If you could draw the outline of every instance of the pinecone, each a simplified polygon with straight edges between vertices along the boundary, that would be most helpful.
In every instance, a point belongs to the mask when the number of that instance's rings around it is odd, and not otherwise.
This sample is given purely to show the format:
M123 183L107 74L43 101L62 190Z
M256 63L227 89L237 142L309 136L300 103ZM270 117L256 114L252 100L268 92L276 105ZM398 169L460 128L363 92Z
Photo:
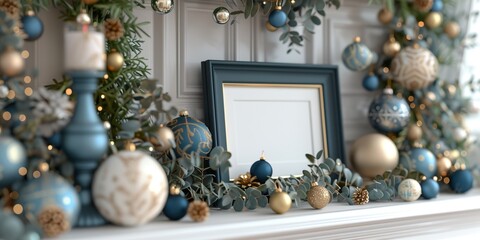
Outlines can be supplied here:
M120 39L124 34L124 30L125 32L123 25L119 19L106 19L104 24L105 30L105 34L106 38L110 41L114 41Z
M16 19L18 18L20 9L20 5L18 1L19 0L3 0L1 1L0 2L0 10L4 11L8 13Z
M246 189L252 187L258 187L260 186L260 182L258 181L256 176L252 176L249 171L245 174L239 175L239 177L234 180L234 184L235 184L239 186L243 189Z
M195 200L189 204L188 211L188 213L191 219L196 222L201 222L207 219L209 215L209 207L207 203L203 201L197 200Z
M37 219L38 223L42 229L45 236L50 237L54 237L59 235L69 230L71 227L66 214L59 207L51 206L53 207L48 207L41 211Z
M354 204L359 205L363 205L368 203L369 201L369 194L367 189L363 188L357 188L355 192L353 193L353 197L352 197Z

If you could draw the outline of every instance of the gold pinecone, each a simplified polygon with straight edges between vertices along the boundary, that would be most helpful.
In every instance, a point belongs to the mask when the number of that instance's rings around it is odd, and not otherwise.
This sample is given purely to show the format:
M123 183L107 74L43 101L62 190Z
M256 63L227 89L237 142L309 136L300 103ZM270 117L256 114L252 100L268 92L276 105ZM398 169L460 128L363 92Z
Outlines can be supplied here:
M252 176L249 171L245 174L238 175L240 176L234 180L234 184L238 185L239 186L243 189L246 189L252 187L258 187L260 186L260 182L258 181L256 176Z
M59 235L69 230L71 226L67 217L64 211L57 207L53 206L46 208L40 212L37 219L38 223L42 229L45 236L50 237L54 237Z
M113 41L117 40L123 37L125 31L123 25L119 19L114 19L108 18L110 19L106 19L104 24L105 30L105 35L108 40Z
M0 10L2 10L8 13L12 16L16 18L19 16L20 6L19 1L17 0L3 0L1 1L0 2Z
M363 205L368 203L369 201L369 194L367 189L363 188L357 188L355 192L353 194L353 200L354 204L359 205Z
M201 222L207 219L209 215L209 207L207 203L203 201L197 200L195 200L189 204L188 211L188 213L191 219L196 222Z

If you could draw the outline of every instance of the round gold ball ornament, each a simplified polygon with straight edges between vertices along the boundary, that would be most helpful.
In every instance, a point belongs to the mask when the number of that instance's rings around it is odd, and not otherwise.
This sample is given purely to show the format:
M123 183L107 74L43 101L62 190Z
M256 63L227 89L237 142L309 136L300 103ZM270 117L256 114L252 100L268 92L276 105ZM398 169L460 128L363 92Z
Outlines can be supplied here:
M271 25L269 21L266 21L265 25L266 29L270 32L274 32L278 30L278 28L277 28L272 25Z
M124 59L123 55L119 52L115 50L113 50L108 54L107 59L107 69L110 71L114 72L118 71L123 67L124 63Z
M460 34L461 30L460 25L456 22L451 21L447 23L444 28L444 31L448 37L452 38L452 39L457 37Z
M152 139L152 144L153 144L156 151L160 152L164 152L171 148L172 148L175 138L173 131L169 128L161 124L157 132L157 138Z
M443 177L446 177L448 174L452 166L452 162L449 158L445 157L440 157L442 158L437 159L437 174Z
M401 46L399 42L392 36L391 36L388 41L384 43L383 47L383 51L385 55L389 57L393 57L401 50Z
M435 0L414 0L413 4L415 9L420 12L425 13L431 10L433 5L433 1Z
M0 56L0 74L2 74L6 76L11 77L15 76L19 74L23 71L25 65L24 60L19 52L11 48L10 48L3 52Z
M425 23L428 28L432 29L436 28L440 26L443 20L442 14L438 12L430 12L425 19Z
M414 142L420 140L422 137L423 133L422 128L415 124L413 124L409 126L407 134L407 137L409 141Z
M363 177L374 178L375 176L383 174L385 171L394 169L397 165L399 160L399 156L397 148L394 142L389 138L382 134L375 133L363 136L355 141L350 151L350 162L353 168Z
M317 182L313 182L311 187L307 194L307 200L311 207L315 209L319 209L323 208L329 204L331 199L331 196L329 192L325 187L321 186L319 186Z
M386 8L382 8L378 13L377 17L379 22L385 25L390 23L392 20L394 16L393 12Z
M278 214L282 214L286 212L291 208L292 202L291 198L290 197L287 193L282 191L282 189L278 186L277 185L276 191L270 196L269 205L270 207L274 212Z

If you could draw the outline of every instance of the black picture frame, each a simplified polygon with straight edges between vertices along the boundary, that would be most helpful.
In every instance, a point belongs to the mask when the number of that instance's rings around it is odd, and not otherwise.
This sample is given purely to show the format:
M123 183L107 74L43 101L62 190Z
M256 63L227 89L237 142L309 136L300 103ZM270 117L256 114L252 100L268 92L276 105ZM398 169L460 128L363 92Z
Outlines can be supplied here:
M326 146L325 157L334 158L345 159L342 119L340 92L340 84L338 78L338 67L333 65L321 65L255 62L230 61L216 60L207 60L202 63L202 71L204 82L204 102L205 122L209 128L212 134L214 146L224 146L227 150L227 142L223 90L224 84L263 84L302 85L320 85L323 90L323 109L326 138ZM217 173L217 181L228 181L237 176L229 176L229 169L220 169Z

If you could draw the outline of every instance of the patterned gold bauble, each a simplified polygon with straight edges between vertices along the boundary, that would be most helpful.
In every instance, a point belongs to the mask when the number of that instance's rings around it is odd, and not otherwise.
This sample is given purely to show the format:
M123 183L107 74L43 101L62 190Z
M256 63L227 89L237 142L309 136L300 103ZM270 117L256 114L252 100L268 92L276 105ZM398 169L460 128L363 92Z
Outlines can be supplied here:
M319 209L323 208L329 204L331 199L330 193L328 191L325 187L320 186L315 182L313 182L311 187L307 194L307 200L310 205L311 206L315 209Z
M283 192L281 188L277 188L275 192L270 196L269 205L272 210L276 213L278 214L282 214L286 212L291 208L292 202L292 201L289 195L285 192Z
M414 142L420 140L422 137L423 133L422 128L415 124L413 124L409 126L407 134L407 137L409 141Z
M122 23L119 19L115 19L109 18L110 19L106 19L104 23L105 35L106 39L110 41L114 41L119 39L123 37L125 31Z
M415 9L420 12L425 13L431 10L431 9L433 5L433 0L414 0L413 4Z
M278 30L278 28L277 28L272 25L271 25L269 21L266 21L265 26L268 31L273 32L274 32Z
M82 0L82 2L88 5L94 4L98 2L98 0Z
M436 28L440 26L443 20L442 14L438 12L430 12L425 19L425 23L427 27L431 29Z
M113 50L108 54L107 59L107 69L110 71L114 72L118 71L122 68L124 63L124 59L123 55L119 52L115 50Z
M375 133L366 135L356 140L351 148L350 155L350 162L354 169L363 177L373 178L377 175L382 175L385 171L394 169L397 165L399 160L399 156L397 148L394 142L384 135Z
M353 194L352 199L355 205L363 205L368 203L369 201L369 193L367 189L365 188L357 188Z
M461 30L460 25L456 22L451 21L447 23L444 28L444 32L446 33L448 37L453 38L455 38L460 34Z
M447 176L452 166L452 162L449 158L445 157L440 157L442 158L437 159L437 174L443 177Z
M398 82L408 90L415 90L424 88L431 84L436 78L438 74L439 64L437 59L433 53L427 49L420 47L417 43L413 46L409 46L400 51L393 60L391 66L391 72L394 78L394 80Z
M2 74L6 76L11 77L18 75L19 73L23 71L25 63L20 53L11 48L9 49L8 49L0 55L0 74Z
M389 38L389 39L383 46L383 51L385 55L389 57L393 57L401 50L401 46L399 42L397 42L393 36Z
M155 150L159 152L164 152L168 150L173 146L172 143L174 143L175 139L173 131L169 128L165 126L161 125L160 126L157 132L157 137L151 139L151 142L154 146Z
M196 222L200 222L204 221L208 218L209 214L209 207L207 203L203 201L197 200L190 203L188 209L188 214L192 220Z
M392 20L394 16L393 12L391 11L386 8L382 8L378 13L377 17L379 22L386 25L387 24L389 24Z

